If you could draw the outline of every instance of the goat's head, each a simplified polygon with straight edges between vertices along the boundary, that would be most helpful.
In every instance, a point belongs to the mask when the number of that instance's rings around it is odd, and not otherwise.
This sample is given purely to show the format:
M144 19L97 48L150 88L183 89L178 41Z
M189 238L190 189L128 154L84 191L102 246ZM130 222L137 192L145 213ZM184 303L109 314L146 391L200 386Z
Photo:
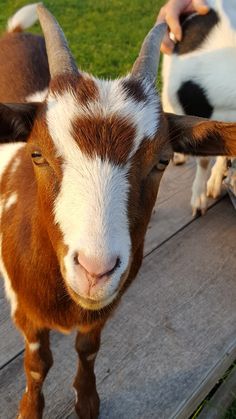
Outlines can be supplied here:
M39 5L39 17L45 38L51 77L48 95L42 104L1 105L0 114L2 131L1 138L5 140L13 138L18 139L27 138L27 151L34 167L40 212L60 264L61 272L68 290L73 299L83 307L92 310L97 310L110 304L118 295L129 274L134 255L142 248L146 230L166 162L170 158L171 150L170 131L177 148L181 148L188 152L188 143L192 153L197 146L183 137L187 133L190 140L194 135L194 130L199 123L202 127L201 138L208 144L210 126L203 126L204 122L195 119L185 127L186 116L182 122L176 117L164 115L155 87L155 83L158 66L160 44L165 30L165 25L155 26L147 36L131 72L128 76L114 81L99 80L78 70L67 45L64 35L54 18L44 7Z

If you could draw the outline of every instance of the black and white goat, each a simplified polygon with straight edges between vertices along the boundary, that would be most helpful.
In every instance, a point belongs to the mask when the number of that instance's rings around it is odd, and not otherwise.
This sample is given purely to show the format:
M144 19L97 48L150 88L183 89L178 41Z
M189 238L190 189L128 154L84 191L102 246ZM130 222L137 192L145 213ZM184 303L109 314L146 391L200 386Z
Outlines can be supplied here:
M236 121L236 4L235 0L207 0L211 11L206 15L202 16L195 14L185 17L183 21L183 38L181 42L176 44L174 52L171 56L165 56L163 64L163 105L165 111L181 114L187 114L225 121ZM197 158L197 170L192 189L191 204L194 216L199 209L203 214L207 207L207 195L216 198L221 192L222 179L227 172L227 157L218 156L212 170L209 158ZM176 152L173 160L177 164L183 163L187 157Z

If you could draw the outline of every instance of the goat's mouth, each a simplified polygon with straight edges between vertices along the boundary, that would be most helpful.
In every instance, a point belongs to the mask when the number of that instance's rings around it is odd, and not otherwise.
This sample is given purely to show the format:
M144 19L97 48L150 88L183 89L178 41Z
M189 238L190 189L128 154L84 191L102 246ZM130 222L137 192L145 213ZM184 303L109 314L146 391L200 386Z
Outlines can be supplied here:
M70 287L69 292L72 298L75 302L77 304L83 308L84 309L93 311L97 311L108 306L112 304L117 297L119 293L119 290L117 290L111 295L107 297L99 299L99 300L92 299L88 297L88 298L83 297L78 294Z

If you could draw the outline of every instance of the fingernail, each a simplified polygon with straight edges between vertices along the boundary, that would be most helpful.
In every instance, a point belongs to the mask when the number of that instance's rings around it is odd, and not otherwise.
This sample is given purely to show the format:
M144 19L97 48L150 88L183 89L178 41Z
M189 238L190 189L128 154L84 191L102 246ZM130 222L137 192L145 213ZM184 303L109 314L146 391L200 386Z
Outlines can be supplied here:
M201 14L205 14L209 12L209 10L208 6L204 5L203 5L199 7L199 13Z

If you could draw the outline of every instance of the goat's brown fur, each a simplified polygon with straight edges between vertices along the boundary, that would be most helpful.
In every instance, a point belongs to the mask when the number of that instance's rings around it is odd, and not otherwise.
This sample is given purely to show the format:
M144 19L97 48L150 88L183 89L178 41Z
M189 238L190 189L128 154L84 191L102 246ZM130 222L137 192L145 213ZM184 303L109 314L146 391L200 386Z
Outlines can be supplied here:
M23 33L19 32L7 33L0 39L0 72L1 78L0 101L5 103L12 102L22 102L30 95L36 91L42 91L48 86L50 78L44 39L40 36Z

